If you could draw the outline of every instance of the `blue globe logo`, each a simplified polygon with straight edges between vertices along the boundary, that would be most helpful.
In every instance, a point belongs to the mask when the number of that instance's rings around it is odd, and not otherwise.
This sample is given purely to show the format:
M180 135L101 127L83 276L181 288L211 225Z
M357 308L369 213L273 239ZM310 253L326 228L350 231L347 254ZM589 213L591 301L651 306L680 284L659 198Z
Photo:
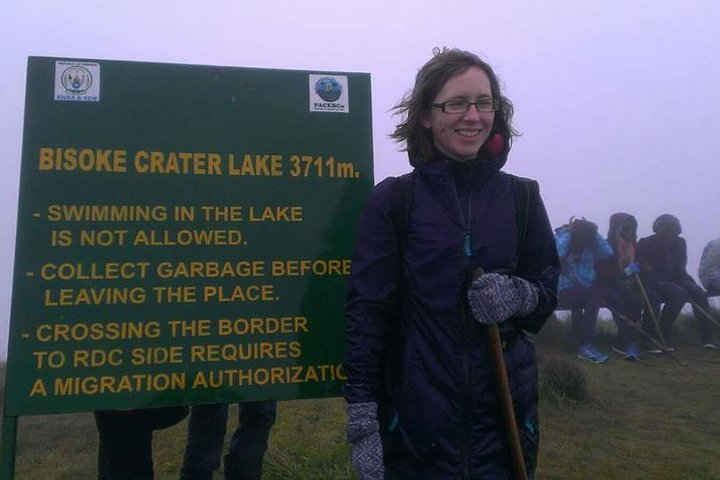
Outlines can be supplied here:
M327 102L334 102L338 100L342 92L342 86L335 78L329 77L322 77L315 83L315 91L321 98Z

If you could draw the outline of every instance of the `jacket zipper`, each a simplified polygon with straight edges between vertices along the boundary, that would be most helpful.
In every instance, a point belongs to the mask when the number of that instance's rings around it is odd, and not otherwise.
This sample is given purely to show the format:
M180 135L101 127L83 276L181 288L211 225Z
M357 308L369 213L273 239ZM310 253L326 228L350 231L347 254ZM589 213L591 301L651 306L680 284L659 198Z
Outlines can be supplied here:
M470 480L470 445L471 441L470 410L470 380L469 357L469 334L471 330L471 325L466 306L467 305L463 298L461 301L461 306L460 310L461 314L462 339L461 352L462 350L463 386L461 394L462 441L461 454L461 463L463 470L463 480ZM463 250L465 261L465 271L469 272L472 266L471 262L472 252L472 238L470 224L472 209L472 188L468 193L468 198L467 219L463 214L456 188L456 197L460 216L463 220L464 225L463 246Z

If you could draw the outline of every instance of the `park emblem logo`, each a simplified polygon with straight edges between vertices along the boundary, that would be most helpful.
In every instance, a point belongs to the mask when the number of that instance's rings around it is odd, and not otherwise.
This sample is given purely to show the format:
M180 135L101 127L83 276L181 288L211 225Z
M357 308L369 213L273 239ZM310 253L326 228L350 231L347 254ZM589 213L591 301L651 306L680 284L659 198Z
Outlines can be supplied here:
M100 99L100 65L97 63L57 61L55 75L55 94L54 99L57 101L69 101L98 102Z
M85 68L78 65L70 66L62 73L61 82L66 91L71 94L80 95L84 94L91 86L93 82L92 74Z
M338 112L349 113L348 88L347 76L329 75L323 75L309 74L309 90L310 88L309 106L311 112Z

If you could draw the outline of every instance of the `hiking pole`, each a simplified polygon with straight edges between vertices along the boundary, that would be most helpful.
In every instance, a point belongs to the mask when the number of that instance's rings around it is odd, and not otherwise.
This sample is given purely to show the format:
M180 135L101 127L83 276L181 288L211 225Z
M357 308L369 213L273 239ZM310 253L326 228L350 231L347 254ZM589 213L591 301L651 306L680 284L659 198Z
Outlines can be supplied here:
M699 305L691 299L690 298L690 302L692 306L698 310L704 315L714 324L718 327L720 327L720 322L713 317L710 313L705 310Z
M514 411L510 386L504 359L501 339L498 326L497 324L485 325L488 342L488 347L492 366L492 370L496 380L507 438L509 444L514 473L514 480L527 480L527 474ZM478 267L475 271L475 277L484 274L484 270Z
M633 275L638 285L649 311L657 332L659 336L660 341L663 346L663 350L667 349L666 343L660 328L658 320L654 310L648 296L643 283L638 274L637 273Z
M497 324L485 325L488 339L488 344L491 361L497 384L498 391L502 408L503 418L506 432L510 446L510 450L514 473L514 479L521 480L527 480L527 473L525 468L523 454L513 407L511 392L503 355L502 344L499 331Z
M608 308L612 313L617 315L624 321L634 328L657 347L661 349L666 355L675 361L680 365L684 367L688 367L688 364L673 354L668 350L657 340L642 329L642 327L635 322L632 321L627 317L621 313L611 308Z

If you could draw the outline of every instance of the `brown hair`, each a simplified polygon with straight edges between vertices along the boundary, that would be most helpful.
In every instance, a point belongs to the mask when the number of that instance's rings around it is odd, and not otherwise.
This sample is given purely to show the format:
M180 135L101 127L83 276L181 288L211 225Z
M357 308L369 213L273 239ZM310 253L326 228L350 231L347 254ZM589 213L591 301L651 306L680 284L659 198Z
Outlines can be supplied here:
M412 91L406 94L391 110L395 115L400 115L404 118L396 127L390 137L396 141L405 143L405 149L412 156L428 161L433 158L433 141L432 132L421 124L421 117L431 110L434 98L448 80L467 71L470 67L477 67L484 71L489 78L493 98L498 100L499 107L495 114L494 124L490 135L501 134L506 138L506 151L510 148L513 136L518 136L517 131L513 129L511 122L514 111L511 101L501 94L499 82L492 68L475 54L457 49L437 48L433 48L433 57L418 70Z

